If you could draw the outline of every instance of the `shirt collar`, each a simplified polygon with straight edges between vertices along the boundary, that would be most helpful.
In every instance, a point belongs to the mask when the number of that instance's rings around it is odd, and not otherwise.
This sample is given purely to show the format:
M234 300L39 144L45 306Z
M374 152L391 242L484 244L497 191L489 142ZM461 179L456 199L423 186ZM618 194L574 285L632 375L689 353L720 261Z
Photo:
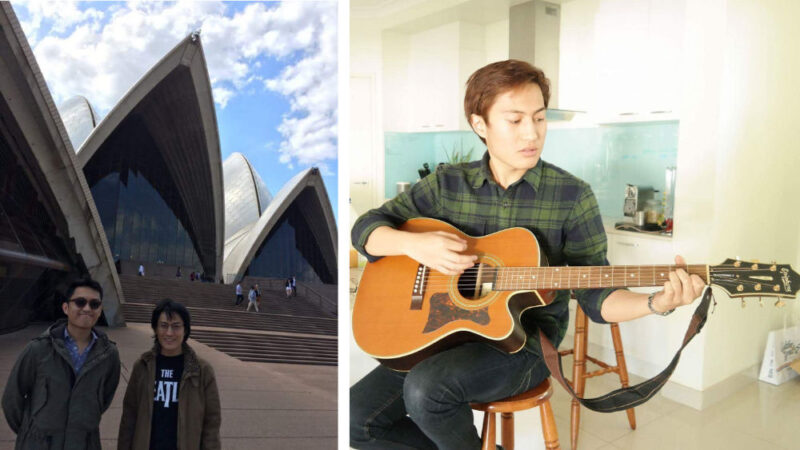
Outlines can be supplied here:
M479 169L475 174L471 182L472 188L479 188L486 182L496 184L491 172L489 165L490 156L488 150L484 154L481 160ZM531 185L535 191L537 191L541 180L543 168L543 160L540 158L536 165L525 173L521 179ZM515 184L519 184L519 181L514 183Z
M65 324L64 329L64 335L65 341L70 343L74 341L70 335L69 334L67 330L68 327ZM90 348L93 343L97 340L97 336L94 331L95 330L91 330L91 338L89 346L86 348Z

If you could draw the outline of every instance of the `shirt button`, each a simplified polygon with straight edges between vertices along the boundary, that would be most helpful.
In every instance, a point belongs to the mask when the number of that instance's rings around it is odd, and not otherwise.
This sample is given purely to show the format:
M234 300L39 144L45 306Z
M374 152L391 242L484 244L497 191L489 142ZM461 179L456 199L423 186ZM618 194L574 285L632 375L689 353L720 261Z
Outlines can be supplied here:
M505 208L509 207L509 202L508 200L504 200L502 204L503 207Z

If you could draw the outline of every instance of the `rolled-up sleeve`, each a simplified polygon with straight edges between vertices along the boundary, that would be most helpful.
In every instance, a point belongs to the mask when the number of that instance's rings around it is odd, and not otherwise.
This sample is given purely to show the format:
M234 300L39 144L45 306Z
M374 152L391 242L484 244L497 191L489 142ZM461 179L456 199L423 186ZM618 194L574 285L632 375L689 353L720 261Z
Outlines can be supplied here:
M400 194L385 203L381 207L370 210L361 216L354 225L351 232L351 238L354 248L362 254L371 262L378 260L381 256L375 256L368 253L365 248L369 235L377 228L381 226L388 226L395 228L411 218L420 217L432 217L438 215L440 207L439 196L440 188L438 170L413 185L409 191Z
M566 261L570 266L598 266L609 265L607 258L607 240L598 205L595 197L590 187L586 185L574 205L567 220L564 253ZM601 314L602 303L615 288L603 288L601 289L578 289L574 290L577 300L583 310L592 321L599 323L606 323Z

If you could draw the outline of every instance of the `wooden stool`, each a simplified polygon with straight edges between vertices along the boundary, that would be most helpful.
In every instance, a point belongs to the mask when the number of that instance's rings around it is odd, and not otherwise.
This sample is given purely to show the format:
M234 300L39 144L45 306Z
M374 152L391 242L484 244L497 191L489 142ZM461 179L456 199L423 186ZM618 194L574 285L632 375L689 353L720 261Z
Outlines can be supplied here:
M587 354L588 319L579 304L576 309L574 341L574 349L559 351L560 355L574 354L572 386L577 396L584 397L585 379L613 372L618 373L622 387L628 387L628 374L623 351L621 337L618 324L610 323L612 339L616 355L617 365L611 366ZM580 421L580 403L573 398L571 408L571 449L576 450ZM630 408L626 411L631 429L636 429L636 423L634 409ZM602 369L586 373L586 359L598 365Z
M475 410L484 412L482 435L482 450L494 450L496 441L495 430L495 413L501 413L502 421L502 433L501 444L505 450L514 450L514 423L513 412L530 409L538 406L540 410L541 421L546 450L556 450L560 449L555 421L549 400L553 392L548 378L541 383L530 390L517 395L500 400L486 403L474 403L469 405Z

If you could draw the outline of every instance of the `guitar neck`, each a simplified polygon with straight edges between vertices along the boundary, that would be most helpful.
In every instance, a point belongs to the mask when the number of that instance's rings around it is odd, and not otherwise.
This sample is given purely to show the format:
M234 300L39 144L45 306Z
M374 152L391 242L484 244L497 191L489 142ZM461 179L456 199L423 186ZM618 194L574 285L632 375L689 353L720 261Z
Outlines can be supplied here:
M493 290L504 291L544 289L556 290L561 289L612 288L633 287L643 287L660 286L669 280L669 272L681 268L692 274L698 275L707 285L709 276L709 265L644 265L642 266L574 266L552 267L506 267L498 268Z

